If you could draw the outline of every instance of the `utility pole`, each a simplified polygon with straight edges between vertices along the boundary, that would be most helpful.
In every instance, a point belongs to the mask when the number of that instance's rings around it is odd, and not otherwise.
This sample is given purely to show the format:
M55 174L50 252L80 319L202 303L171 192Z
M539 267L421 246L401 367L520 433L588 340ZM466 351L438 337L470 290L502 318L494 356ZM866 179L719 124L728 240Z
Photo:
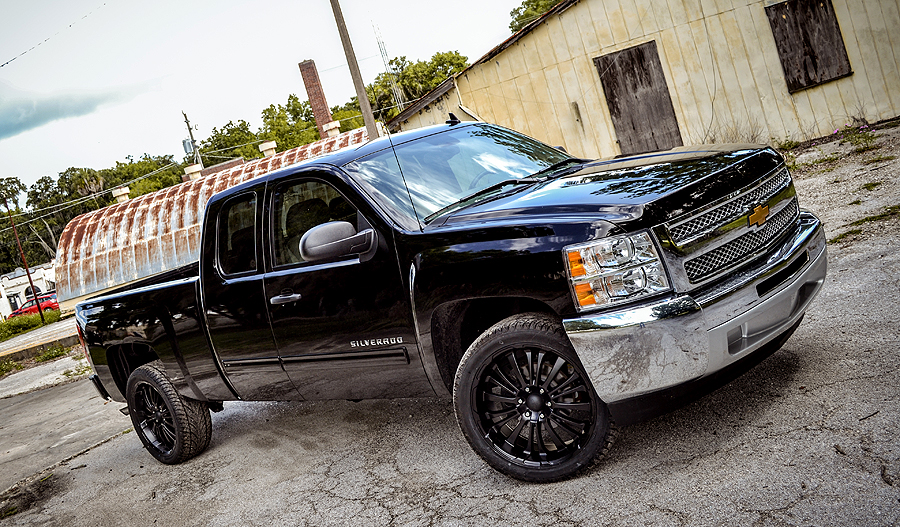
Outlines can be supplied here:
M346 58L351 74L363 117L366 127L369 139L373 140L378 137L378 132L372 110L368 99L350 39L338 0L331 0L331 3L339 33L341 38Z
M43 325L46 323L43 312L41 308L37 293L32 280L28 264L22 248L8 203L4 196L4 204L7 209L9 218L23 263L24 263L26 273L33 297L34 300Z
M202 169L203 167L202 160L200 154L193 136L192 129L188 118L185 112L183 111L183 115L188 129L191 143L194 155L194 160L195 164L199 164Z

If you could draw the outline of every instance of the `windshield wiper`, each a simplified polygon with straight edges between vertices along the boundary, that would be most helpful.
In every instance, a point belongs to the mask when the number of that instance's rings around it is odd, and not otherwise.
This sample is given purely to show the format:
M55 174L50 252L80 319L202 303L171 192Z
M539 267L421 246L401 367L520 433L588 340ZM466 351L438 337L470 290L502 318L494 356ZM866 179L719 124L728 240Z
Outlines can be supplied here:
M424 218L425 223L429 223L433 219L452 210L463 207L478 198L491 193L510 185L529 184L541 181L532 177L526 177L524 178L504 180L466 196L455 202L429 215Z
M533 178L543 175L547 175L549 178L551 173L569 165L576 164L581 165L591 160L587 159L577 158L568 158L548 166L528 177Z

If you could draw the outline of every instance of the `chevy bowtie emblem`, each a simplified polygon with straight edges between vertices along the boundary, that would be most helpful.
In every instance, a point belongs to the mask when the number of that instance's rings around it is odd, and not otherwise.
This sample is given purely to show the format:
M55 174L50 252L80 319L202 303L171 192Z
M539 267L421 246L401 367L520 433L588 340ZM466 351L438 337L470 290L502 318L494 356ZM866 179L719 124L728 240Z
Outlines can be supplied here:
M753 213L749 215L748 219L749 221L749 227L755 224L761 227L765 222L769 213L769 207L766 205L761 205L754 208Z

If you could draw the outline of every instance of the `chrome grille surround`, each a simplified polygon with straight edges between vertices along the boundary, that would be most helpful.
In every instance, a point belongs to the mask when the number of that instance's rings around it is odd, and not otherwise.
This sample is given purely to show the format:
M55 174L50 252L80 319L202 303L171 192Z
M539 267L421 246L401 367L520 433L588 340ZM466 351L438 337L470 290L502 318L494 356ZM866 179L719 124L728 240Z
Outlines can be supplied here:
M746 214L747 207L760 202L765 203L775 194L791 183L791 179L786 166L775 170L773 174L754 184L749 188L741 189L736 197L728 199L723 203L714 205L704 212L668 226L670 237L675 244L681 246L695 238L704 234L709 230L740 217Z
M747 265L767 252L799 224L799 207L794 186L788 170L782 164L749 185L714 202L652 229L662 248L662 255L670 275L670 283L677 292L689 292L712 282ZM760 225L750 224L749 216L761 205L769 208L768 218Z
M698 282L724 269L733 267L735 263L752 254L760 248L765 246L785 232L787 226L795 223L799 216L799 207L796 198L792 198L788 204L766 222L759 230L751 231L730 242L704 254L702 256L685 261L684 266L689 280L693 283Z

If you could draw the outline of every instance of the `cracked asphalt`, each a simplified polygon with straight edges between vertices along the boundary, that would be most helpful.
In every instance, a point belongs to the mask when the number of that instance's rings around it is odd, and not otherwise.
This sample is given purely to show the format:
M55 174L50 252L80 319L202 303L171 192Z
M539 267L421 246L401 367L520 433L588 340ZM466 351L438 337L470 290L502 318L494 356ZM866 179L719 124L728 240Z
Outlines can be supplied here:
M546 485L524 484L494 472L471 451L456 426L450 401L423 399L289 403L231 403L213 417L213 438L209 450L178 467L159 464L146 453L133 433L121 435L51 470L37 475L6 500L20 504L18 512L0 521L10 525L90 526L137 525L474 525L900 525L900 355L897 351L900 332L896 308L900 292L900 217L895 215L862 224L860 232L829 246L829 277L801 326L781 350L741 378L706 397L668 415L624 429L608 457L578 478ZM829 238L848 230L847 223L900 203L897 177L900 161L888 161L874 167L862 164L862 156L847 156L829 166L797 171L797 184L802 204L824 217ZM885 134L881 154L897 153L897 130ZM873 180L883 183L876 191L858 189Z

